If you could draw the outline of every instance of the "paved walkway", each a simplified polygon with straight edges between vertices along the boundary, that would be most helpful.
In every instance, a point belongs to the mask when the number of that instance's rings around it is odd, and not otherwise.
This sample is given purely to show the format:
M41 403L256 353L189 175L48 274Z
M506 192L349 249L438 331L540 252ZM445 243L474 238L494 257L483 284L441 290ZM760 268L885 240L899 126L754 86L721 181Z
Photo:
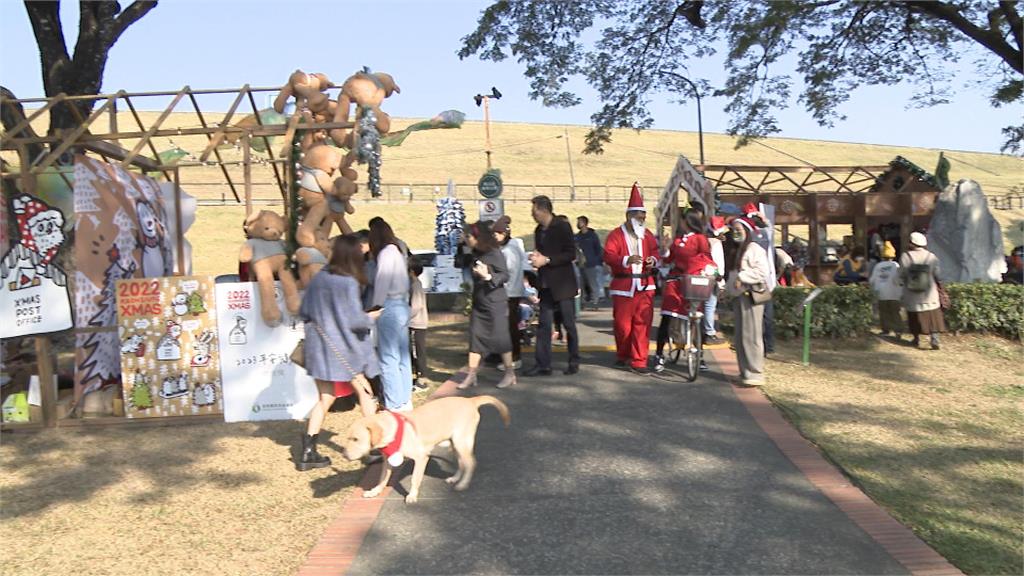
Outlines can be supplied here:
M473 393L498 395L510 406L513 423L507 430L493 410L486 406L477 437L478 469L470 490L456 494L441 480L454 471L453 452L440 448L434 454L416 506L403 503L408 475L383 497L368 502L355 495L309 558L301 574L646 574L713 573L742 574L956 574L956 570L849 484L782 420L758 390L735 390L726 380L736 369L728 349L710 353L713 371L690 383L638 376L609 367L615 357L608 351L587 352L578 376L521 379L518 386L501 391L487 385L498 380L500 372L487 373ZM582 326L591 349L610 328L609 313L584 313Z

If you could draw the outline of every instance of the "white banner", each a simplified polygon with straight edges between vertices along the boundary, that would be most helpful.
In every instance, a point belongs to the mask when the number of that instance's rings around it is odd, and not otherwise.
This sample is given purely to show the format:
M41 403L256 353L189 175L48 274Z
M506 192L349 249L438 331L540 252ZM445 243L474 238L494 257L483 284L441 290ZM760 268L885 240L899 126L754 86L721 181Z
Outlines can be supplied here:
M222 383L224 398L224 414L226 422L295 419L304 419L318 399L315 383L304 369L291 363L290 356L297 343L303 338L304 330L302 322L288 314L280 287L276 286L277 304L282 313L282 324L272 329L264 323L260 314L261 303L257 283L221 283L216 285Z

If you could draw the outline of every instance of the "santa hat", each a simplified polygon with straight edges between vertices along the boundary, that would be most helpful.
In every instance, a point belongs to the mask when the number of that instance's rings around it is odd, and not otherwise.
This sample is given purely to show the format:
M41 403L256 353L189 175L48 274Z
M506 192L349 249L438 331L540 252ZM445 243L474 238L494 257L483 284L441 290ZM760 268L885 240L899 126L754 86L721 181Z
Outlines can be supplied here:
M737 217L732 220L732 222L738 222L742 225L747 228L748 232L753 232L755 228L754 224L749 218L745 217Z
M748 216L759 211L757 205L752 202L747 202L743 207L743 211L744 215Z
M646 212L643 202L643 198L636 182L634 182L630 193L629 202L627 208L627 212L632 211L641 211Z
M726 223L724 218L719 216L712 216L709 223L713 234L716 236L723 234L728 231L728 227Z
M54 209L42 201L27 195L23 194L14 198L12 202L13 211L18 224L21 243L30 250L39 253L31 228L39 219L56 219L59 226L63 226L63 216L58 210ZM43 256L42 264L48 264L59 248L58 246L49 249Z

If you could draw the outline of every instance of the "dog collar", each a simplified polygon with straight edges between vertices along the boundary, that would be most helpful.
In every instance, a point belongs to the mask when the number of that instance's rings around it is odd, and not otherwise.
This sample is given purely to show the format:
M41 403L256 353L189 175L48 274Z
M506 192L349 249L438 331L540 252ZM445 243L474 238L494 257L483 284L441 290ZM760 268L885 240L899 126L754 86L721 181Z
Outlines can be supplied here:
M387 460L388 464L394 467L399 465L405 460L400 450L404 432L405 424L407 421L405 417L393 411L387 411L396 421L397 427L394 439L380 450Z

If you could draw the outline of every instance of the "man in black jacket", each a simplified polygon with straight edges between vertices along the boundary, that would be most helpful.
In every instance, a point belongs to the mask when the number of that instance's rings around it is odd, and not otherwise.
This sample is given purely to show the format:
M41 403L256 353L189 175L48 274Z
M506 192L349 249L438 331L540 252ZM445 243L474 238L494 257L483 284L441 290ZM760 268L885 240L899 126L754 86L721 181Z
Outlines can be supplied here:
M532 198L532 216L538 224L535 230L535 249L529 256L531 263L538 273L540 304L539 321L535 353L536 365L523 372L523 376L551 376L551 352L552 324L554 312L557 308L562 315L563 330L567 337L569 359L564 374L569 375L579 372L579 345L575 319L574 301L578 288L574 265L576 250L572 229L569 223L555 217L551 201L546 195Z

